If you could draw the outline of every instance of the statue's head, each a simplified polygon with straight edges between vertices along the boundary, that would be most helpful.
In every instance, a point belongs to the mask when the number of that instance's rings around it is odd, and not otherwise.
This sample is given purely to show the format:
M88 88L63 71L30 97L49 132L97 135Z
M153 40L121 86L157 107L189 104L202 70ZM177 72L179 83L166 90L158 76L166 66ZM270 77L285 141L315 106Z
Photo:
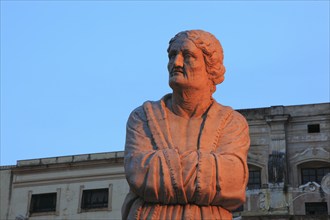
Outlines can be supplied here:
M197 63L202 65L206 72L208 78L210 82L209 84L212 94L216 89L216 85L222 83L224 79L225 68L223 64L223 51L222 47L220 43L215 37L215 36L208 32L200 30L190 30L188 31L184 31L177 34L170 40L168 49L169 57L169 61L168 68L170 75L170 86L173 88L171 84L171 74L175 68L176 68L184 74L185 70L185 66L193 67ZM191 60L188 49L193 48L198 48L199 52L193 57L195 58ZM180 52L182 55L182 59L176 57L178 50L182 50ZM184 54L187 50L187 60ZM202 55L198 60L198 54ZM180 70L180 66L182 62L182 66ZM199 69L199 72L204 70ZM197 69L194 70L197 72Z

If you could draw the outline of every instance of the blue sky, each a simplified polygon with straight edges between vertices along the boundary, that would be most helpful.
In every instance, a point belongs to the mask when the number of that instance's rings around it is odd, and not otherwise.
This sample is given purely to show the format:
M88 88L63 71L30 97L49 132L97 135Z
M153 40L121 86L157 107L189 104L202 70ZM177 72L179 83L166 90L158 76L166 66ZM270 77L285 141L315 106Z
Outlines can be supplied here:
M156 1L1 1L1 165L16 164L16 160L124 150L125 124L130 112L146 100L157 100L172 90L168 87L167 58L168 40L180 31L190 29L202 29L213 33L220 41L224 49L225 57L224 63L227 69L224 82L218 86L214 98L219 102L237 109L267 107L278 105L296 105L329 102L329 1L186 1L176 2Z

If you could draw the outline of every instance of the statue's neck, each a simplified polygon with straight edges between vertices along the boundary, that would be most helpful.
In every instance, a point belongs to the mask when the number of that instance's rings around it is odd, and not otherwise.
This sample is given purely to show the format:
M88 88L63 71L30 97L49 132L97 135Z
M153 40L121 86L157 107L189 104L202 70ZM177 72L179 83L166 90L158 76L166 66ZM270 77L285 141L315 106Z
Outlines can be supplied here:
M172 112L182 117L189 118L195 118L202 117L203 115L208 109L213 102L212 94L209 89L208 89L204 91L198 90L173 90L172 97L170 104L170 108Z

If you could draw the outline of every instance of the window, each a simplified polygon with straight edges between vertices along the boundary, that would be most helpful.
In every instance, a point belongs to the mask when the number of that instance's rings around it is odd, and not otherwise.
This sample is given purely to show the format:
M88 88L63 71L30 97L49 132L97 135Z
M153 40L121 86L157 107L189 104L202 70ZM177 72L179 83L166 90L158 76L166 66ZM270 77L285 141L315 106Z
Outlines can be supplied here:
M327 207L327 203L325 202L312 202L310 203L305 203L306 216L307 215L327 215L328 213Z
M57 194L55 193L45 193L43 194L32 194L30 208L30 213L53 212L57 211L56 210L56 202Z
M318 124L311 124L307 126L308 128L308 133L319 133L320 131L320 125Z
M81 209L84 210L95 209L104 208L108 208L109 193L109 189L107 188L103 188L101 189L97 189L83 190L81 205Z
M260 189L261 187L261 171L259 170L249 170L249 177L248 186L247 186L249 190L252 189Z
M323 177L328 173L330 173L330 167L320 167L318 168L302 168L301 170L302 184L305 184L309 182L317 182L319 185L321 182Z

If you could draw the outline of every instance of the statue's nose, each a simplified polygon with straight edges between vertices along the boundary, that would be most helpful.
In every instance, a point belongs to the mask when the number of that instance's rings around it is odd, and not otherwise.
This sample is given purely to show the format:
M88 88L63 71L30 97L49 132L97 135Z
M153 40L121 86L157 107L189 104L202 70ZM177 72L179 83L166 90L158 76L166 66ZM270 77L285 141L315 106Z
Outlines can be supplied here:
M183 64L183 56L181 54L177 54L175 58L174 59L174 63L173 61L174 66L181 66L182 68Z

